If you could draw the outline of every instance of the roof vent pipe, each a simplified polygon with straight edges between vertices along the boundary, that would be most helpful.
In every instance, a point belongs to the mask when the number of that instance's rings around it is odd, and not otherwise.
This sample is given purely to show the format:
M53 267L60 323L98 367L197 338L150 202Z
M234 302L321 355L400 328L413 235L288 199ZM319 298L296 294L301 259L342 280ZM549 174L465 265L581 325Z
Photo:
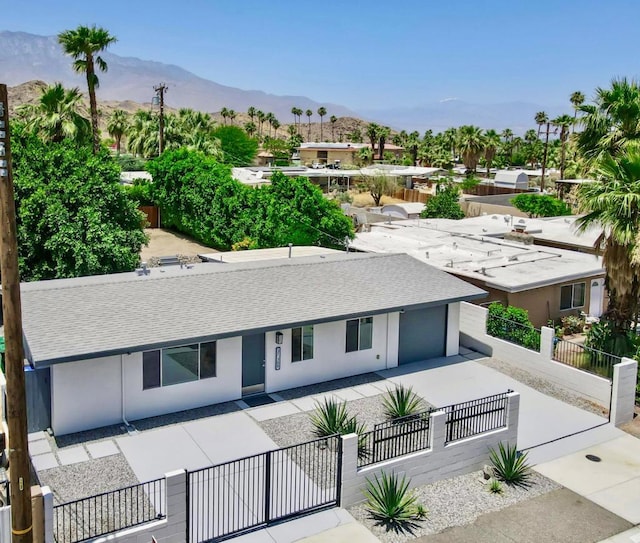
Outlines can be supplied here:
M294 244L290 243L288 245L289 250L288 251L288 258L291 258L292 256L292 249L293 245Z

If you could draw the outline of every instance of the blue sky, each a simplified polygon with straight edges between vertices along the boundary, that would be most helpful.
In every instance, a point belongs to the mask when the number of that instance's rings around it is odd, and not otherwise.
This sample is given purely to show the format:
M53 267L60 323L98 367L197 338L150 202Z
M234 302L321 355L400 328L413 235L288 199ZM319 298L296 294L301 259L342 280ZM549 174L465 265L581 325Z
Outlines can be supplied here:
M0 29L51 35L80 24L97 24L110 30L120 41L111 49L114 53L175 64L221 84L279 94L302 95L359 109L378 109L400 106L417 106L451 98L477 103L525 101L548 106L565 104L570 92L581 89L589 98L596 86L606 85L613 76L640 74L637 24L640 19L640 0L442 0L351 1L325 0L320 2L276 0L184 0L180 2L137 0L78 1L64 0L0 0Z

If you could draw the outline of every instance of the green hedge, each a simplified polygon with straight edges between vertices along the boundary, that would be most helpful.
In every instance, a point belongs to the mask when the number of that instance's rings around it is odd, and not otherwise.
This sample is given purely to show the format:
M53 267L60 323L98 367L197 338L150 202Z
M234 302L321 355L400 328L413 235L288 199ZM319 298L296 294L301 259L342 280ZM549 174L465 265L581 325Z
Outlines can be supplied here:
M540 351L540 331L535 328L528 318L528 312L524 309L512 306L504 306L498 302L494 302L488 307L487 330L487 334L522 346L532 350Z

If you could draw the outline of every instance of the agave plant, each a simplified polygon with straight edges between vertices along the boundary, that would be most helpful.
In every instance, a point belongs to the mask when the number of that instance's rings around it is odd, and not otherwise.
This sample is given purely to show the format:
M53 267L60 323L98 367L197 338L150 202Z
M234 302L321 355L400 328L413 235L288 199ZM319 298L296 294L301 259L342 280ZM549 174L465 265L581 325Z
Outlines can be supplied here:
M408 490L410 482L404 475L401 479L394 473L388 475L383 471L379 479L376 474L373 480L367 479L365 493L367 498L366 509L375 520L395 527L410 524L418 518L417 496Z
M352 416L347 419L339 433L344 435L354 433L358 435L358 456L361 458L365 458L370 454L367 446L366 431L366 426L362 423L358 423L356 417Z
M503 493L503 489L502 485L500 481L495 479L492 479L489 484L488 487L488 491L493 494L501 494Z
M411 386L405 387L402 385L397 385L393 390L387 388L387 393L382 399L385 415L387 419L391 420L416 414L424 409L424 403L422 399L414 393Z
M311 421L314 427L314 434L318 437L325 437L337 434L343 434L345 427L350 420L347 410L346 402L340 402L334 398L325 398L322 404L317 402L315 410L310 416Z
M531 475L530 468L527 462L527 453L523 454L519 454L515 445L505 445L501 442L498 447L498 450L490 449L490 458L496 478L508 484L519 486L528 486Z

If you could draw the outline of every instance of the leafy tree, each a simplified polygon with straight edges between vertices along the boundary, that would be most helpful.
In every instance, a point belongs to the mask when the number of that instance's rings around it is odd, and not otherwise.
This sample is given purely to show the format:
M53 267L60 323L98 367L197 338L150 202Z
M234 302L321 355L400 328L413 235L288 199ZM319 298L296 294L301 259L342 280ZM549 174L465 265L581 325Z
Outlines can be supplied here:
M93 144L94 154L100 150L100 137L98 125L98 111L95 91L99 86L99 80L96 74L96 66L99 71L106 72L108 68L107 64L102 57L98 54L117 41L115 37L111 36L107 30L103 28L80 26L73 30L64 31L58 35L58 40L66 54L70 55L74 59L73 70L79 73L84 73L86 77L89 95L91 121L93 136Z
M14 176L16 199L20 273L24 280L37 280L119 272L134 270L139 261L139 251L147 239L142 226L143 217L120 185L120 167L105 149L94 155L89 146L79 147L69 140L47 145L33 136L14 134Z
M320 118L320 141L324 141L323 136L323 118L327 113L327 111L325 107L320 107L317 111L318 114Z
M223 161L234 166L245 166L251 164L255 158L258 150L258 142L254 139L250 137L241 129L235 126L223 126L216 129L212 132L212 137L219 140L221 149L223 153Z
M458 202L460 192L458 187L450 182L438 186L435 195L428 200L420 216L423 218L445 218L457 220L464 218L464 213Z
M396 183L393 178L383 174L367 176L364 179L364 183L373 198L375 206L379 206L383 195L393 195L394 191L396 187Z
M29 132L37 135L45 141L60 142L64 139L68 138L81 145L87 143L90 139L91 129L89 120L82 116L79 110L82 104L82 97L78 88L67 90L59 82L42 90L41 96L36 104L26 104L18 108L18 117L25 121L25 129Z
M529 217L553 217L567 215L571 215L571 210L567 204L561 200L552 196L532 193L522 193L511 199L511 203L518 209L523 212L527 213Z
M121 140L128 127L128 115L124 110L116 109L109 118L107 126L107 130L110 136L114 137L116 144L116 151L119 156L121 149Z

